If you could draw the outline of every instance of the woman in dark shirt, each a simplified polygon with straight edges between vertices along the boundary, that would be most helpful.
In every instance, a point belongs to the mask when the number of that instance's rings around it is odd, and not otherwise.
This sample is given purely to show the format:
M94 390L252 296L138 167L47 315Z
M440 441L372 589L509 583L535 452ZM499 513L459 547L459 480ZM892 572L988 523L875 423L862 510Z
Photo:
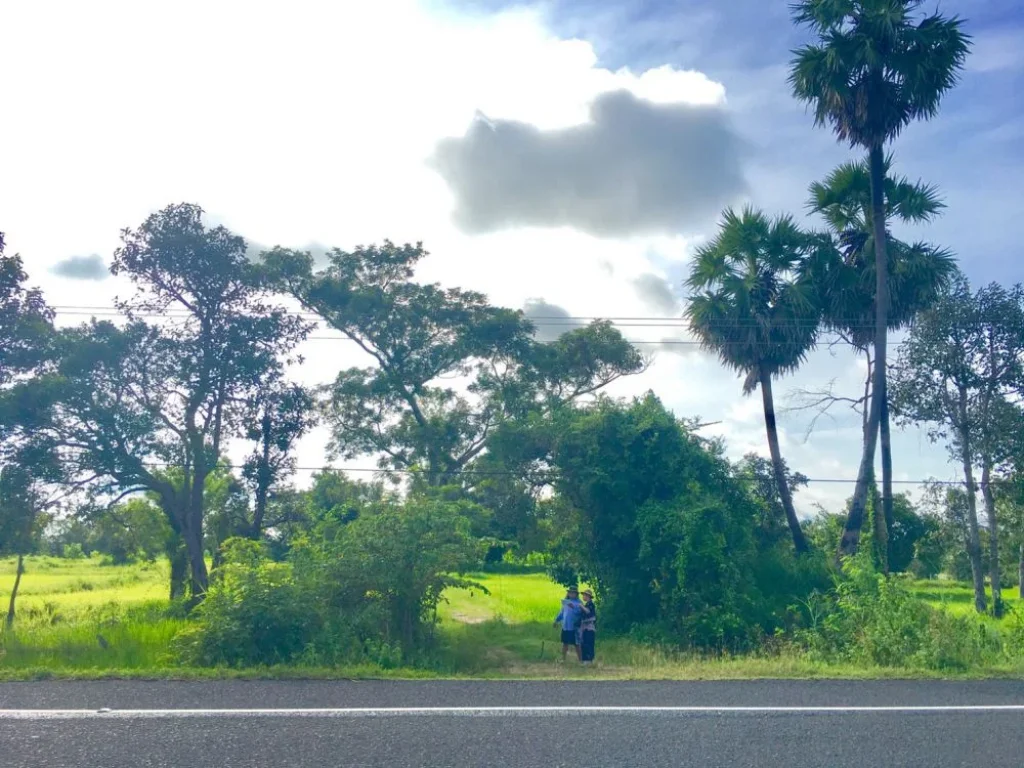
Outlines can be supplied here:
M582 620L580 626L580 644L581 660L585 665L594 661L595 653L596 629L596 610L593 600L593 593L588 589L582 592Z

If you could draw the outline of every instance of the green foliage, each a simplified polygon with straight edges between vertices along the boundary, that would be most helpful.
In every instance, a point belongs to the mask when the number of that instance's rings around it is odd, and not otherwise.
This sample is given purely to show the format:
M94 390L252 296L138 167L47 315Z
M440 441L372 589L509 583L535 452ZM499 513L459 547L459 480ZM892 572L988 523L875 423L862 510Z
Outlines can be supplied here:
M775 471L777 491L798 553L806 552L807 546L794 507L779 446L772 390L772 378L796 370L814 346L818 333L820 314L817 286L806 278L806 263L822 239L804 234L791 217L782 216L772 219L748 207L740 214L727 210L717 238L699 249L687 284L693 292L687 310L690 326L704 348L714 351L726 366L744 375L743 391L746 395L761 387L769 447Z
M1019 409L1011 401L1024 384L1024 287L1017 285L1009 289L994 283L972 292L966 279L961 277L945 290L934 307L922 314L902 346L892 386L894 408L903 422L931 424L933 439L950 438L954 458L961 462L966 438L969 461L995 466L1017 452L1019 428L1023 421Z
M89 541L90 549L107 555L113 564L121 565L141 559L151 561L165 554L168 539L172 533L165 516L158 506L148 499L136 498L97 513Z
M61 556L66 559L73 560L80 560L85 558L86 556L81 544L76 542L63 545Z
M316 424L317 414L312 393L300 385L283 381L280 376L275 376L261 382L249 399L248 405L246 439L256 444L243 464L242 475L253 497L251 520L247 519L244 533L252 538L259 538L265 530L285 522L293 515L290 506L275 504L277 497L283 490L282 483L295 472L295 459L293 453L297 441Z
M962 20L934 14L915 19L914 14L921 0L800 0L792 6L794 21L811 29L819 40L796 50L790 80L796 98L811 103L817 124L830 126L841 141L866 148L878 147L899 135L913 120L932 118L937 113L942 96L956 84L970 48L970 39L961 30Z
M193 664L238 666L299 662L317 664L368 662L389 668L419 657L429 648L437 607L446 588L471 584L454 575L481 564L482 544L470 536L471 518L483 512L469 504L433 496L413 496L402 503L387 500L363 506L349 521L326 515L306 536L294 542L285 562L273 562L264 543L240 539L229 540L223 547L223 562L217 569L206 599L196 610L191 625L175 644L182 659Z
M623 628L657 625L654 633L681 646L733 648L750 646L762 632L772 632L784 621L785 604L807 591L797 575L798 567L789 551L757 534L766 510L721 454L686 431L652 394L624 406L603 399L592 407L563 412L554 431L557 435L551 461L557 472L557 495L546 507L556 529L552 556L556 578L563 580L578 577L597 587L605 626Z
M471 536L472 518L485 513L469 503L449 500L432 494L412 496L403 503L384 503L370 506L351 522L340 526L327 523L314 530L304 544L295 547L290 558L294 564L298 581L313 595L320 610L326 612L326 626L341 624L362 643L373 641L399 647L407 654L429 640L429 630L444 588L462 582L454 574L463 573L480 564L483 556L483 544Z
M779 496L778 486L771 460L757 454L749 453L734 467L738 477L748 488L751 495L760 505L762 511L754 531L761 546L768 546L781 542L788 536L787 527L786 512ZM808 479L803 473L791 471L783 459L782 464L785 483L793 492L808 485Z
M804 606L809 625L797 635L813 655L827 660L863 663L887 667L922 668L940 670L967 670L1014 656L1012 634L1009 640L970 615L954 615L931 607L913 594L900 577L886 577L876 572L868 553L863 552L844 561L843 572L830 593L814 595Z
M245 432L249 401L261 384L280 375L292 350L307 333L310 324L267 302L263 276L248 258L245 241L222 227L206 227L200 207L181 203L154 213L137 229L124 229L111 271L130 280L137 292L119 306L129 321L122 327L108 321L63 330L54 346L54 364L39 379L17 386L9 395L26 420L21 430L59 458L64 474L100 499L142 490L156 494L171 526L185 541L194 598L199 599L208 586L202 532L206 514L203 496L206 478L218 466L222 445ZM176 486L151 469L153 463L166 464L183 476ZM174 323L151 323L143 319L170 311L181 313Z
M858 347L868 348L874 340L876 274L870 174L867 162L840 165L824 181L811 184L810 209L825 219L838 247L817 249L809 265L810 276L822 294L823 321L828 329L841 333ZM887 321L889 330L898 330L908 325L917 314L930 307L958 272L951 252L922 242L910 244L895 239L890 233L887 237L888 289ZM931 222L945 207L933 187L888 175L893 161L889 156L884 163L884 212L887 223L893 217L906 224Z
M47 305L38 289L25 287L27 279L21 258L17 255L5 255L3 233L0 233L0 385L6 385L15 378L31 371L45 359L47 343L52 333L53 312ZM5 424L4 418L0 418L0 428Z
M921 517L921 534L914 543L914 556L909 569L917 578L933 579L942 573L948 548L943 535L940 522L932 516L927 515Z
M694 293L687 307L691 327L704 347L716 353L725 365L745 375L744 392L752 392L758 384L760 371L775 376L793 371L802 363L813 346L817 335L819 310L814 285L801 277L805 261L814 248L815 240L801 232L792 218L783 216L771 219L759 211L745 209L741 214L727 209L718 237L699 249L687 284Z
M184 662L192 664L240 666L289 662L295 660L312 640L321 618L314 606L312 595L297 584L290 564L270 561L260 543L238 538L223 542L223 563L215 572L215 580L206 598L194 613L192 624L175 639L175 648Z
M816 550L825 553L832 553L837 551L845 523L846 514L831 512L819 506L816 515L804 524L808 538Z
M893 496L893 521L888 532L889 540L889 568L892 573L903 573L910 569L917 553L917 544L928 531L927 521L917 513L912 502L907 494L898 494Z
M386 240L382 245L330 251L328 267L314 273L311 255L278 248L263 255L264 268L280 288L289 292L366 353L371 366L340 371L333 386L327 412L335 453L347 457L377 453L381 469L414 470L425 485L434 487L450 483L459 472L485 452L491 432L511 416L593 392L621 376L641 370L644 360L608 322L569 332L551 346L534 341L532 326L522 313L490 305L483 294L413 281L414 266L427 255L421 244L398 246ZM464 390L445 385L444 381L466 376L470 383Z
M10 465L0 468L0 554L27 554L33 552L39 547L43 531L48 521L44 508L44 502L37 487L27 470L17 465Z

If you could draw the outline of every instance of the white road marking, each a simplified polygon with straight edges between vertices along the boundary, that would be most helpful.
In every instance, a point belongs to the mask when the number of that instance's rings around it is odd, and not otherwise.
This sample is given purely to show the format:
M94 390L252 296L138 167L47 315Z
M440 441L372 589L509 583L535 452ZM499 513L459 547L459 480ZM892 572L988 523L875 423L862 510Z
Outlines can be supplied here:
M368 707L348 708L134 709L0 709L0 719L34 720L51 719L136 719L222 717L332 717L339 718L428 716L489 717L660 714L729 713L793 713L816 714L900 713L929 713L938 714L963 713L1024 712L1024 704L994 705L879 706L558 706Z

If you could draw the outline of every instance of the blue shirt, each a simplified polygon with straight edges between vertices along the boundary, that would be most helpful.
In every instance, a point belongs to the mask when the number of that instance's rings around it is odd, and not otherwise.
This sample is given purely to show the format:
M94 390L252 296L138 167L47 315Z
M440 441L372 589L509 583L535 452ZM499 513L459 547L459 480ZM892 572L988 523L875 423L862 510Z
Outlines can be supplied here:
M575 631L580 623L582 608L582 602L577 598L564 598L561 603L561 609L555 619L555 622L561 622L562 629L565 631Z

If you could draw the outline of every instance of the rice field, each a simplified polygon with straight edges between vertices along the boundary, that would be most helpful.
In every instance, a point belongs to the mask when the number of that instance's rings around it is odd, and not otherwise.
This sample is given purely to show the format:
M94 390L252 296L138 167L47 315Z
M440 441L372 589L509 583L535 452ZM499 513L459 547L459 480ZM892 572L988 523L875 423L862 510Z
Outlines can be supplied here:
M187 621L167 600L168 566L162 562L113 567L96 558L74 560L46 557L28 557L18 599L15 629L0 636L0 678L56 675L93 676L107 675L180 676L238 675L257 676L392 676L571 677L583 675L617 678L666 679L777 677L863 677L921 675L919 671L863 669L815 663L797 654L768 653L737 658L690 658L622 636L598 635L598 668L583 671L574 663L561 666L558 632L551 626L564 590L541 573L475 573L466 577L478 586L448 590L438 610L437 655L427 668L336 670L270 669L244 670L180 670L169 652L171 641ZM919 581L911 587L921 598L952 612L972 613L974 599L969 585L946 581ZM14 559L0 559L0 609L5 613L15 571ZM1024 610L1015 588L1003 592L1013 621Z

